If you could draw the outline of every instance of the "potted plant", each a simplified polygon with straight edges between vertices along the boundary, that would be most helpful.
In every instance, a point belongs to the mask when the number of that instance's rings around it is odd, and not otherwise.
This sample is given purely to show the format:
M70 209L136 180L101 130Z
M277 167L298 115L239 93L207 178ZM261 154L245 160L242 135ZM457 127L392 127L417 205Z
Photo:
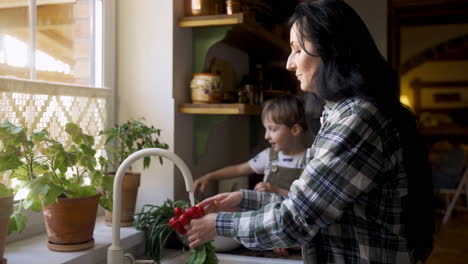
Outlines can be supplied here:
M66 147L61 143L50 138L46 130L39 131L28 135L25 128L16 126L7 121L0 125L0 134L2 163L0 171L10 171L10 178L17 179L22 185L30 190L27 196L19 205L19 209L30 209L34 211L44 211L44 217L49 240L48 247L53 250L60 251L73 251L88 248L94 245L93 234L100 194L94 186L85 183L88 176L92 183L103 185L104 177L101 170L97 169L94 146L94 138L83 133L81 129L76 124L68 123L64 129L72 137L72 143ZM11 218L10 226L17 227L24 226L25 218Z
M185 229L183 229L183 225L188 223L192 219L200 217L204 214L204 210L200 210L198 206L189 207L189 203L181 200L175 201L168 199L161 206L151 205L145 205L142 209L141 213L137 214L135 225L137 229L145 231L145 255L152 258L156 263L160 263L162 253L166 245L174 236L180 247L184 244L188 246L188 242L185 236ZM211 241L201 245L196 248L190 249L189 254L188 264L217 264L218 260L215 253L215 249ZM176 236L174 230L178 230Z
M9 221L11 215L13 211L13 201L14 193L13 189L9 188L0 182L0 263L6 263L5 259L3 258L6 239L8 231ZM2 166L1 157L0 155L0 166Z
M131 154L139 150L147 148L159 148L168 149L168 145L159 141L161 130L153 126L149 127L144 122L144 117L137 120L130 120L120 125L116 124L111 128L99 133L106 137L105 142L105 150L109 156L110 167L116 170L123 161ZM140 182L141 172L133 172L131 166L129 170L124 176L122 187L122 201L121 226L131 226L133 222L138 189ZM111 226L112 220L112 195L113 187L109 188L103 187L103 195L107 199L100 204L106 209L106 224ZM143 169L148 168L151 161L150 157L143 158ZM108 175L115 175L115 172L109 172ZM162 163L162 158L159 158L161 165ZM109 166L105 166L106 170Z

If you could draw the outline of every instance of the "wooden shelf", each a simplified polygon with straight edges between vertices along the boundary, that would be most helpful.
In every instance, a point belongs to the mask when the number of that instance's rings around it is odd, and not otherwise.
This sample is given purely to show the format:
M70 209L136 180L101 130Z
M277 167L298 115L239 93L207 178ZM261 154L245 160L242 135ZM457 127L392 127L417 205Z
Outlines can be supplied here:
M179 107L179 111L183 113L190 114L222 114L227 115L231 114L252 115L259 115L261 111L261 107L256 105L242 104L184 104Z
M244 17L243 13L238 13L231 15L219 15L197 16L191 16L182 18L179 22L179 27L194 27L217 26L222 26L240 24L244 22Z
M198 16L184 17L179 22L179 27L192 27L190 28L221 26L231 26L232 28L227 35L223 42L234 47L236 47L249 53L258 56L264 54L268 57L272 57L286 59L290 49L288 42L280 38L253 21L248 20L243 13L237 13L232 15L218 15Z
M430 127L420 128L419 130L422 136L435 136L439 135L450 136L464 137L468 137L468 126L452 126L448 125L446 126L434 127Z

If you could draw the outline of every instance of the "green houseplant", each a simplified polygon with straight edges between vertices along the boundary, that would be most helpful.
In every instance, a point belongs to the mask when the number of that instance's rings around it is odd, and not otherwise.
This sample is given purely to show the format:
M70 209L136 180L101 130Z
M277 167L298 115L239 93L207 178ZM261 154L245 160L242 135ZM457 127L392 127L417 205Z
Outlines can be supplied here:
M149 126L144 123L145 119L141 118L136 120L130 120L121 124L116 124L111 128L100 132L100 135L105 136L105 150L109 157L109 164L112 169L116 170L123 161L131 154L139 150L147 148L159 148L168 149L168 145L159 141L161 130L153 126ZM140 182L141 173L132 171L130 167L130 171L125 173L122 186L122 205L121 226L131 226L133 222L137 193ZM111 226L112 220L112 184L110 188L103 187L103 194L107 199L100 204L106 209L106 223ZM151 161L150 157L143 158L143 169L147 169ZM114 175L114 172L109 172L108 175ZM162 158L159 158L161 163L162 165Z
M28 134L25 128L16 126L7 121L0 125L0 139L1 143L0 156L0 171L9 171L11 179L17 179L22 187L26 187L30 190L26 198L19 203L18 210L29 209L36 211L44 211L44 215L49 241L48 247L53 250L64 251L80 250L95 245L92 237L100 194L95 186L106 185L105 176L98 167L98 162L95 157L94 138L83 133L81 128L72 123L66 124L65 131L72 139L72 143L68 146L50 138L46 130ZM11 218L10 229L18 229L25 225L26 217ZM79 225L74 224L70 220L76 221L77 218L82 218L86 222ZM91 208L81 209L82 204ZM91 185L86 183L86 178L90 179ZM60 234L59 230L65 230L65 234ZM58 216L53 213L57 212Z

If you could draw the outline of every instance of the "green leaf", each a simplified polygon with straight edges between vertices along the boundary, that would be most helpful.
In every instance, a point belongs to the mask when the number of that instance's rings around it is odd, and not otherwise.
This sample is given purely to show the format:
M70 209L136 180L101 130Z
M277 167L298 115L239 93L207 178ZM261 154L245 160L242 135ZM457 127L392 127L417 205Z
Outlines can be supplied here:
M54 183L49 183L48 185L48 189L46 194L43 194L43 206L45 207L51 204L56 203L59 196L64 193L65 189L61 186L53 184Z
M85 154L90 156L94 156L96 152L93 148L92 145L82 144L80 144L80 148L83 152Z
M14 192L13 189L9 188L5 185L1 183L0 184L0 198L7 197L13 195Z
M194 264L203 264L206 258L206 251L205 244L203 244L194 249L196 249L198 251L195 259L193 263Z
M97 193L97 189L93 186L81 186L80 184L76 183L71 183L66 186L65 195L70 198L86 197L90 196L98 194Z
M5 171L15 169L22 165L23 164L20 159L21 158L17 153L11 152L1 152L0 155L0 172L3 171Z
M95 170L94 169L96 165L96 161L94 157L93 156L89 156L85 155L87 156L82 156L79 161L79 165L80 165L91 170Z
M114 177L108 175L104 175L106 176L103 176L103 185L102 185L104 190L106 190L113 191Z
M41 130L41 131L34 133L31 135L31 140L34 141L38 142L46 140L45 139L45 138L48 134L49 133L45 130Z
M33 195L31 191L26 198L22 201L22 204L23 208L28 209L30 209L36 212L38 212L42 211L42 204L40 200L38 195Z
M24 213L20 212L14 212L10 217L8 230L8 234L10 234L14 231L21 232L25 229L27 221L27 217Z
M44 195L48 193L49 188L48 183L49 185L49 180L47 176L41 176L31 181L28 188L30 189L30 194L35 196Z
M21 166L14 170L12 174L10 174L9 179L13 179L15 178L21 181L27 181L29 179L27 174L28 174L27 170L26 170L25 166Z
M65 127L65 130L68 134L72 136L72 138L73 142L77 144L81 144L83 140L82 135L82 129L77 125L73 123L67 123Z
M191 264L194 263L197 258L197 255L199 251L194 248L191 248L189 252L189 259L187 263Z
M100 205L107 210L112 212L113 208L112 206L113 206L112 200L104 195L101 195L100 198Z
M49 171L49 166L44 164L41 164L37 162L34 162L33 165L33 171L35 175L42 175L47 172Z

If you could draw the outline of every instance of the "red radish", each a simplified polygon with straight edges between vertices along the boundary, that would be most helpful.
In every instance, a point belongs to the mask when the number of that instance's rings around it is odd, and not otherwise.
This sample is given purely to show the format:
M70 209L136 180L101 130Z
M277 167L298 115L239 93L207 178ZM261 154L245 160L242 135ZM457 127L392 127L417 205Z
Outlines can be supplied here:
M179 222L184 226L188 224L190 222L190 218L185 214L182 214L179 218Z
M174 216L176 217L180 217L184 212L184 210L183 209L179 207L175 207L173 210L174 212Z

